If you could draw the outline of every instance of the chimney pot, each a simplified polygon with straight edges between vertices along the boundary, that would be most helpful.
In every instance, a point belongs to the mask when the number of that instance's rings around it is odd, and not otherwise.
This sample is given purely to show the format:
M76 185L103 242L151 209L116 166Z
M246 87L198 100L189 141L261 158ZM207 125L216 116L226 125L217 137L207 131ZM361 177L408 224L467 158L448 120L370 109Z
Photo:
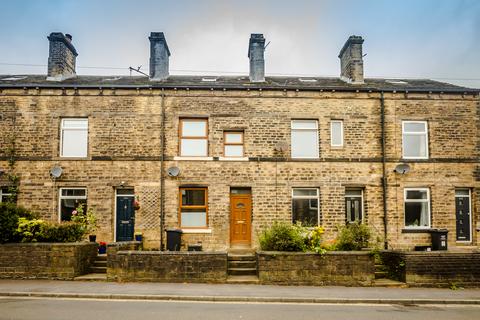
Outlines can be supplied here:
M361 36L351 35L345 43L340 52L338 57L340 58L341 66L341 73L340 78L345 81L349 83L356 84L364 84L363 56L362 51L362 47L364 40Z
M161 81L167 79L169 75L169 56L171 55L163 32L151 32L149 39L150 41L150 71L149 73L151 81Z
M64 35L62 32L53 32L48 36L49 44L49 50L48 65L47 80L52 81L62 81L76 76L76 58L78 54L75 48L71 42L72 38L69 34Z
M265 62L264 58L265 44L265 39L263 34L251 34L249 42L248 56L250 60L250 67L249 78L251 82L265 82Z

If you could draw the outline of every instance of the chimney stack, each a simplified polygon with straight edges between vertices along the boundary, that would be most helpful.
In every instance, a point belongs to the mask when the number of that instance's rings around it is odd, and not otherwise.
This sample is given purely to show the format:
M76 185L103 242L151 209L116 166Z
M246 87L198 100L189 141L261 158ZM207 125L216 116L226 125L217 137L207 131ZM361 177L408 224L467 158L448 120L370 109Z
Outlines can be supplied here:
M248 56L250 60L250 67L249 78L251 82L265 82L265 62L264 58L265 44L265 39L263 34L251 34L249 42Z
M169 60L170 52L163 32L152 32L149 38L150 42L150 81L159 81L167 79L169 75Z
M69 34L64 34L60 32L53 32L48 36L49 44L49 50L48 67L47 80L52 81L62 81L76 76L76 72L75 68L76 64L76 58L78 54L75 48L72 44L72 36Z
M340 58L341 66L341 73L340 78L348 83L357 84L364 84L363 58L362 49L362 45L364 41L361 36L352 35L348 39L341 50L338 57Z

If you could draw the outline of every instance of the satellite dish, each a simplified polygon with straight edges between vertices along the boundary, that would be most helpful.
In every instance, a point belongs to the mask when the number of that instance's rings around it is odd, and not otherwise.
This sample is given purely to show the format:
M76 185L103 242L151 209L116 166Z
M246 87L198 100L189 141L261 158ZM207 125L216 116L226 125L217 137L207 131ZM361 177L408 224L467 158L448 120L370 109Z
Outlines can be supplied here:
M397 165L394 171L394 172L402 174L405 174L409 172L410 170L410 166L407 164L401 164Z
M174 177L178 176L180 172L180 169L177 167L171 167L169 168L168 168L167 172L169 176Z
M62 175L63 169L59 166L54 166L50 171L51 176L54 178L58 178Z

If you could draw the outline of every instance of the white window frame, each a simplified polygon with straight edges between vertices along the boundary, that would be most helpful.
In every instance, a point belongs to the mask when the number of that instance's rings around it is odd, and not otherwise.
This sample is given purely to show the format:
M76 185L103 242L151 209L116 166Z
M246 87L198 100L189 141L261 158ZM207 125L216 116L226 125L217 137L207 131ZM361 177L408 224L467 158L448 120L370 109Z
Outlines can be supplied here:
M87 158L88 156L89 140L89 119L85 117L83 118L62 118L61 120L60 135L60 157L67 158ZM63 149L64 149L63 141L64 131L84 131L86 130L87 134L87 142L86 146L85 155L83 156L68 156L64 155ZM74 120L78 121L83 120L81 121L86 121L87 127L86 129L74 129L68 128L64 128L64 123L69 120Z
M292 187L291 194L292 205L291 212L291 220L293 224L294 222L293 201L295 199L318 200L317 201L317 208L316 206L317 212L317 226L320 226L321 224L320 206L320 202L319 195L320 197L319 188L317 187ZM314 196L295 196L294 194L294 190L316 190L316 195ZM315 208L311 206L311 202L309 200L309 207L311 208Z
M61 222L62 222L61 217L61 200L64 199L85 199L86 203L88 200L88 191L86 187L61 187L63 188L59 188L58 208L58 221ZM62 196L62 191L65 190L85 190L85 196Z
M343 147L344 145L344 129L343 120L331 120L330 123L330 138L331 146L334 147ZM336 123L340 123L340 129L341 139L341 143L339 144L334 144L333 141L333 124Z
M291 158L294 159L319 159L319 140L318 123L318 119L292 119L291 122L291 136L290 140L291 144ZM295 131L315 131L315 152L316 156L308 157L303 157L293 156L293 146L292 133ZM294 129L292 125L296 122L315 122L315 128L311 129Z
M403 121L402 122L402 158L405 159L428 159L429 157L429 146L428 127L428 123L427 121L409 120L405 120ZM425 137L425 143L426 155L424 156L405 156L405 135L424 135ZM407 124L408 123L421 123L425 125L425 132L405 132L405 124Z
M0 203L3 202L9 202L7 201L3 201L4 197L6 200L7 198L12 196L12 193L6 192L8 193L4 193L3 190L3 189L7 187L0 187Z
M457 195L457 191L462 191L460 190L467 191L468 189L469 207L469 212L470 236L470 240L468 241L456 240L457 244L458 243L472 243L473 239L473 232L472 225L473 221L472 216L472 190L469 188L456 188L455 191L455 198L460 197L466 197L463 195ZM456 218L456 207L455 209L455 220ZM456 235L455 234L455 239L456 239Z
M413 230L422 229L431 229L431 212L430 193L430 189L428 188L404 188L404 206L403 204L404 210L404 228L407 229L415 229ZM428 226L407 226L405 223L406 214L405 209L405 205L407 202L411 202L420 203L427 202L428 222ZM427 199L407 199L407 191L426 191L427 195Z

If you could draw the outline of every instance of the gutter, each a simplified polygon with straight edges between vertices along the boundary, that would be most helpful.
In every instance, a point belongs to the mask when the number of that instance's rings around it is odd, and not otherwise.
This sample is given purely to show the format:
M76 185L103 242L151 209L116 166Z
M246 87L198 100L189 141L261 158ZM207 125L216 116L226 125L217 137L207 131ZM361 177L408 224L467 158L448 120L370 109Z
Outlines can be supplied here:
M160 142L160 151L161 155L160 160L160 189L161 187L160 194L160 250L163 251L164 249L164 230L165 226L164 219L165 215L164 196L165 177L164 176L164 160L165 156L164 147L165 137L164 139L165 127L165 104L164 106L165 94L162 88L161 99L161 119Z
M385 118L385 111L384 94L383 90L380 94L380 102L381 124L381 131L382 149L381 147L382 153L382 187L383 191L382 194L383 206L383 210L384 218L383 216L384 228L384 249L388 249L388 217L387 212L388 214L387 205L387 188L386 165L386 141Z
M174 90L182 89L205 90L264 90L277 91L298 90L310 92L315 91L336 92L355 92L380 93L384 92L395 93L416 93L467 94L480 95L480 90L476 89L457 89L419 88L389 88L367 87L342 87L336 86L314 87L289 86L249 85L209 85L182 85L164 84L132 85L128 84L124 85L121 84L117 85L107 84L109 85L87 84L78 85L72 84L53 84L0 84L0 89L54 88L59 89L149 89L159 89L166 90L170 89Z

